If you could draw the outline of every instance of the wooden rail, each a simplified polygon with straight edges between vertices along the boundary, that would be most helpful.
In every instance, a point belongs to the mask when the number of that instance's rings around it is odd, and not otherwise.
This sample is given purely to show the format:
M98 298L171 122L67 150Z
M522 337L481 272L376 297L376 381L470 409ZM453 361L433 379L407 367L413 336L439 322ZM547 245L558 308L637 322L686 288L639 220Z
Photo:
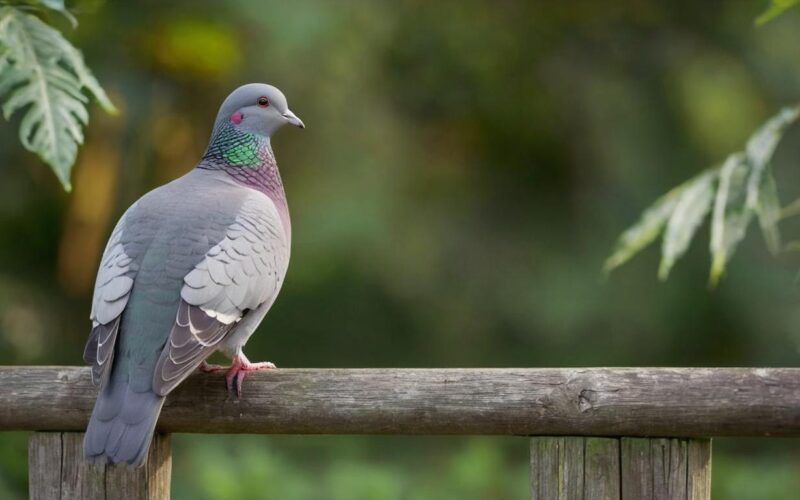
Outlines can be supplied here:
M481 434L688 437L727 436L800 436L800 368L592 368L588 369L281 369L251 374L246 381L242 401L229 398L221 374L195 374L169 396L157 427L161 432L238 433L413 434ZM0 369L0 430L84 430L97 390L91 385L88 367L4 367Z
M0 367L0 430L33 430L29 455L31 498L111 498L121 490L124 498L168 499L171 461L168 432L235 433L378 434L506 434L531 436L531 494L533 499L710 499L711 436L800 436L800 368L617 368L555 369L283 369L252 374L245 383L243 400L230 399L221 374L195 374L168 397L158 425L159 432L145 469L85 464L80 455L81 432L85 427L97 393L86 367Z

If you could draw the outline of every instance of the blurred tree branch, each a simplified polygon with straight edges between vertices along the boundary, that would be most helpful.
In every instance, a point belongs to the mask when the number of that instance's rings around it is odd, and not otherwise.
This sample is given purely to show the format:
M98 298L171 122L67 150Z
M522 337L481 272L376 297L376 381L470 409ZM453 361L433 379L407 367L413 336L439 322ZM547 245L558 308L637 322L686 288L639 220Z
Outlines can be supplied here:
M663 233L662 256L658 278L665 280L674 264L687 250L691 241L707 214L711 213L711 231L710 251L712 259L709 281L711 286L715 286L724 273L725 268L754 217L758 220L768 247L773 254L782 250L778 223L785 215L788 208L781 210L775 181L770 165L773 154L786 129L800 117L800 105L785 108L769 120L750 137L743 151L733 153L720 165L707 170L675 188L660 198L644 212L639 221L621 235L614 251L604 264L604 272L609 272L625 263Z
M708 213L711 213L710 251L712 260L708 284L714 288L723 275L727 264L746 233L747 228L755 215L759 223L767 246L773 255L790 248L791 244L782 249L778 222L800 212L799 199L783 209L780 205L776 182L771 170L771 158L786 129L800 117L800 104L781 110L750 137L744 150L732 154L720 165L711 168L673 189L659 199L644 212L638 221L620 236L615 249L604 263L603 270L608 273L625 263L663 233L662 256L658 273L659 279L666 280L675 262L686 252L693 237ZM772 0L770 7L756 19L756 25L764 24L796 5L800 4L800 0Z

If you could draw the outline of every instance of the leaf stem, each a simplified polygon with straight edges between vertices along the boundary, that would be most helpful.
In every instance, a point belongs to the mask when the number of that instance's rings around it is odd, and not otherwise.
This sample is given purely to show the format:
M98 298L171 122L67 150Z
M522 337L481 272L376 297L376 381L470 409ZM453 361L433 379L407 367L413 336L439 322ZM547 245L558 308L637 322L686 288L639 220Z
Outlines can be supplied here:
M800 215L800 198L783 207L780 211L777 219L780 221L786 219Z

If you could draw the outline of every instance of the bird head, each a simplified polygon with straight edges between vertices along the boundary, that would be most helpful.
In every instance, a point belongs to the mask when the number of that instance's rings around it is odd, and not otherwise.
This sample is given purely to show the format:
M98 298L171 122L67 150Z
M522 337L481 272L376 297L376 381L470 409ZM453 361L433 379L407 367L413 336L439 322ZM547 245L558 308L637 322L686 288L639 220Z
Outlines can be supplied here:
M288 107L287 100L281 91L274 86L258 83L250 83L242 86L233 91L225 100L221 106L217 116L215 128L227 121L237 129L267 137L271 137L279 128L288 123L305 129L303 122Z

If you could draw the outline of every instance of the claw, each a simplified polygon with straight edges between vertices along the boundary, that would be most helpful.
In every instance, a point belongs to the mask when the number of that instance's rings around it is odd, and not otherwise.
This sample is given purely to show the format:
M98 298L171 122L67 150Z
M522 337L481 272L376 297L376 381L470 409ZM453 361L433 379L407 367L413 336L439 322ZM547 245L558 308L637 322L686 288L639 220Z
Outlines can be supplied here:
M251 363L243 353L234 356L232 362L225 375L227 388L229 393L233 395L234 381L236 385L236 395L239 400L241 398L243 382L248 372L267 370L277 368L272 362L263 362Z

